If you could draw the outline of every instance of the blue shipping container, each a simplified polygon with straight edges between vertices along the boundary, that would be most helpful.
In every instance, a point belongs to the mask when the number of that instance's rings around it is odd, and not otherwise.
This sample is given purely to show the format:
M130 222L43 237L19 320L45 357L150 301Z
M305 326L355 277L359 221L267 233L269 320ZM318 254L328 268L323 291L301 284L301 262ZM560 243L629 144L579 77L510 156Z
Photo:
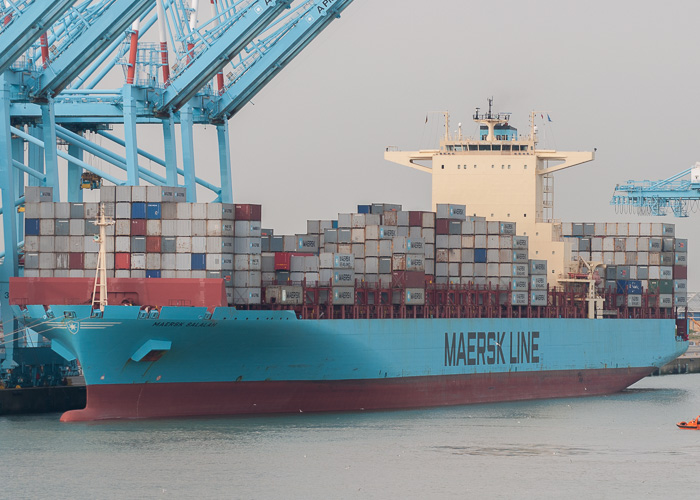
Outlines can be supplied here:
M357 213L360 214L367 214L371 213L371 210L372 206L370 205L358 205L357 208Z
M637 295L642 293L642 285L641 281L637 280L617 280L617 293L623 294L625 293L630 294Z
M132 205L131 215L132 219L146 219L146 202L133 202Z
M40 235L40 219L25 219L25 235Z
M487 249L480 248L476 248L475 250L474 248L474 262L477 263L486 263L487 261Z
M332 223L332 227L333 229L337 229L338 227L338 222L337 220L333 220Z
M161 219L161 203L148 203L146 209L146 219Z
M206 270L206 254L202 253L192 253L191 256L191 270Z
M161 270L147 270L146 273L146 278L161 278Z

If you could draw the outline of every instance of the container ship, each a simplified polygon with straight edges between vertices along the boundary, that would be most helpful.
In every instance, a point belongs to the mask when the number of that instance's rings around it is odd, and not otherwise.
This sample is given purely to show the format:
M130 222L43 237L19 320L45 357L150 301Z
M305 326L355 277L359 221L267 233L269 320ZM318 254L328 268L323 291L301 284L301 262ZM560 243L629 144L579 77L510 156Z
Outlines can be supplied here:
M682 354L688 348L686 317L687 240L676 237L673 224L562 222L553 219L553 172L593 160L593 153L538 149L534 113L528 135L521 138L506 114L494 113L474 113L479 132L476 138L449 135L449 116L439 149L415 151L386 150L385 159L431 174L433 211L417 211L386 203L359 205L355 213L339 213L336 220L308 220L306 234L280 235L262 227L261 205L186 203L184 188L155 186L101 186L99 203L53 203L50 188L26 188L24 277L10 279L10 300L15 313L27 327L51 340L52 348L68 360L79 360L87 386L87 408L64 413L62 421L392 409L608 394L622 390Z

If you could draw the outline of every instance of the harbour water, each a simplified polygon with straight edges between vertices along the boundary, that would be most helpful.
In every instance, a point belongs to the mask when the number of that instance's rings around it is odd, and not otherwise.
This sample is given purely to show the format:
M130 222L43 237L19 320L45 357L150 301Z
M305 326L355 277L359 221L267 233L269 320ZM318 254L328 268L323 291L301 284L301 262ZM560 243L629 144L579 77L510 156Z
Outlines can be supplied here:
M0 498L121 498L477 498L696 498L700 489L700 431L678 430L674 423L700 415L700 373L646 378L622 393L610 396L399 411L337 414L300 414L281 416L60 424L56 415L0 417L0 446L3 462Z

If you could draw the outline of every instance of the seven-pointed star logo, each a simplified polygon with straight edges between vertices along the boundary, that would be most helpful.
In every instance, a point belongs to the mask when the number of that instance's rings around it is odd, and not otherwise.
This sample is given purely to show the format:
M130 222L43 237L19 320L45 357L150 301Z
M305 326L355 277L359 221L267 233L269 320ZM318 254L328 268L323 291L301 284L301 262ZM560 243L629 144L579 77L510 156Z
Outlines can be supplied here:
M79 324L76 322L72 321L68 323L67 327L69 331L73 334L77 334L79 330Z

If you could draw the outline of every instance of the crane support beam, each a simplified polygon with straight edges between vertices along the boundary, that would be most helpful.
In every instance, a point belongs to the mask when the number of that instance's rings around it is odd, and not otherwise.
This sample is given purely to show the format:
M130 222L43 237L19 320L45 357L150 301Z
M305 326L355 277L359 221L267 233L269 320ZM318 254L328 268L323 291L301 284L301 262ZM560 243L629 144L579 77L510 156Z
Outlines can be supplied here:
M160 102L156 104L157 111L167 112L179 109L187 102L215 76L219 71L275 18L281 11L289 6L292 0L258 0L241 11L236 19L207 47L195 54L194 58L184 70L170 79L167 87L163 92Z
M238 111L248 102L335 19L339 17L341 13L353 0L316 0L305 12L295 19L292 26L257 58L250 65L222 94L221 98L214 102L212 116L214 120L228 119Z
M74 4L77 0L42 0L31 3L22 12L7 28L0 33L0 74L8 69L36 40Z
M49 63L44 71L38 76L33 92L35 97L55 96L64 89L85 69L118 37L142 14L154 4L156 0L115 0L103 14L99 16L87 30L79 36L54 60Z

